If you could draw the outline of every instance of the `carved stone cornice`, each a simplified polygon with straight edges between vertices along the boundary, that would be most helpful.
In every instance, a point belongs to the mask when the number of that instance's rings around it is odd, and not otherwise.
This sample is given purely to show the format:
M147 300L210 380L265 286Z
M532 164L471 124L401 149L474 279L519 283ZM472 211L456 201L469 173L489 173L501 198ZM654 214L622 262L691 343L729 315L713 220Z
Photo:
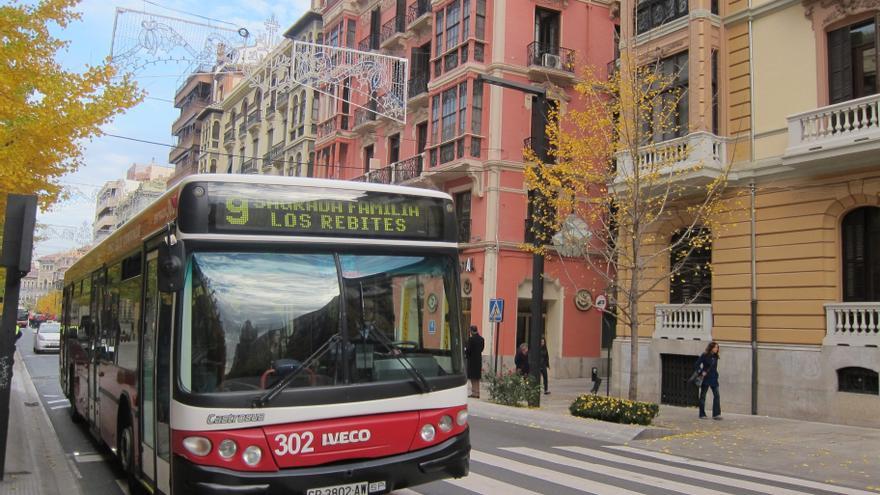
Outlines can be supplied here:
M801 0L805 10L804 14L807 18L813 20L814 25L818 23L822 26L827 26L837 21L852 15L874 10L880 10L880 0ZM814 18L815 15L823 15L821 19Z

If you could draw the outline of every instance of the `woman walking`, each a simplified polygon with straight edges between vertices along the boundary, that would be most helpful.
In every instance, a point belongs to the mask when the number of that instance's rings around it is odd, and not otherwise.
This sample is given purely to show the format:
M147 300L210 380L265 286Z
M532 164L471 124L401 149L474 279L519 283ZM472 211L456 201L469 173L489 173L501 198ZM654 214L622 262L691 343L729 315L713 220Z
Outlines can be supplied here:
M708 389L711 388L713 394L712 417L716 420L722 420L721 413L719 389L719 383L718 362L720 358L718 343L713 341L708 344L705 351L698 360L695 367L702 377L702 383L700 388L699 403L699 418L706 418L705 403Z

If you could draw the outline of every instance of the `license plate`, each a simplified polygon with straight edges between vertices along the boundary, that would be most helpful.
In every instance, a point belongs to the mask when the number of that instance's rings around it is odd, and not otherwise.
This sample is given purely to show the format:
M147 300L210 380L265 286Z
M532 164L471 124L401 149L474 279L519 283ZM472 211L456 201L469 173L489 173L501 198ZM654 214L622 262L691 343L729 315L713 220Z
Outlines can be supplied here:
M367 482L359 482L361 483L356 483L341 485L309 489L307 490L306 495L369 495L369 487Z

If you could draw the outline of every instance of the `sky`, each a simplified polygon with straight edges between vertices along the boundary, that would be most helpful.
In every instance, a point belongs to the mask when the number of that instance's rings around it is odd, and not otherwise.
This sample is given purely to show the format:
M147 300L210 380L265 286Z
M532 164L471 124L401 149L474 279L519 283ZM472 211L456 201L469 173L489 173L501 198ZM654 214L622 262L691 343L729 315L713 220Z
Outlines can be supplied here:
M274 14L282 33L309 8L310 0L213 0L209 3L202 0L83 0L76 8L83 18L64 29L54 29L52 34L71 43L67 49L57 55L58 62L68 70L83 71L86 66L100 64L111 52L117 8L153 13L203 24L227 27L243 27L253 34L265 31L264 23ZM40 256L78 247L77 231L90 230L95 212L95 194L106 181L124 178L127 168L134 163L152 163L168 165L169 147L104 135L85 144L84 165L76 172L65 176L61 182L68 188L70 199L38 214L38 222L47 226L45 238L35 246L36 255ZM174 90L183 82L188 70L185 64L158 63L134 73L135 80L147 96L141 103L102 128L105 133L158 143L172 144L171 126L180 111L173 106ZM180 35L187 37L198 37L205 29L198 28Z

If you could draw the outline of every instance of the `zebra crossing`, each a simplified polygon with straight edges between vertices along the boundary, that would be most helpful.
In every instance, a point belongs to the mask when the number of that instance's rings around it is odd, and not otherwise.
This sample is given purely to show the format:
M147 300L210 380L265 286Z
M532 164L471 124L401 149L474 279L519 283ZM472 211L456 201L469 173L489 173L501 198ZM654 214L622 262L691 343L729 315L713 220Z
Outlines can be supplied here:
M869 491L799 478L703 461L625 446L611 445L598 448L560 445L542 449L524 446L499 448L488 451L476 448L471 451L471 471L469 476L456 480L445 480L408 489L394 491L395 495L481 494L488 495L580 494L603 495L665 495L669 494L718 495L749 495L753 494L776 495L877 495L877 491Z

